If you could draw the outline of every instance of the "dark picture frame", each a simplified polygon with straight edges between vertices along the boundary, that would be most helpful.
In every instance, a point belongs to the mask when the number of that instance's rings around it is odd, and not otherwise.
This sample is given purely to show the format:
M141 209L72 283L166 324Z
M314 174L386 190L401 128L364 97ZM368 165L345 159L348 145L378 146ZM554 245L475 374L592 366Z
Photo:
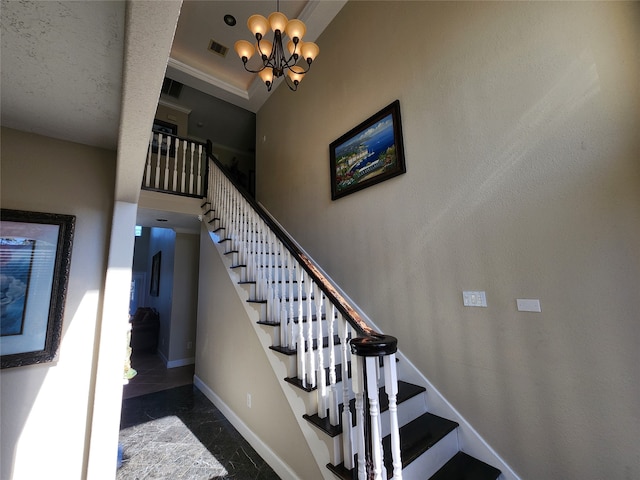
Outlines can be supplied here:
M57 356L61 338L75 224L75 216L50 213L0 209L0 302L2 311L0 317L0 335L1 369L50 362Z
M331 195L334 200L402 174L406 172L399 100L396 100L330 144Z
M160 279L161 259L161 251L158 251L152 258L151 278L150 285L150 295L155 297L159 296Z

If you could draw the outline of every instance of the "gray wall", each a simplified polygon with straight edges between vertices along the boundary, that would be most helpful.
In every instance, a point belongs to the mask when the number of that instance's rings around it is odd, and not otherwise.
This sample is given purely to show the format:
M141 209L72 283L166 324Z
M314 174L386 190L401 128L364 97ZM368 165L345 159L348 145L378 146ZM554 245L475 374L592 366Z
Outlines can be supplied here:
M223 101L199 91L185 85L182 90L178 99L163 94L162 98L168 102L179 105L191 110L188 119L188 136L203 140L209 139L213 142L244 152L253 152L255 148L255 114L227 102Z
M97 351L96 332L99 325L101 299L103 294L113 199L116 157L114 152L8 129L1 128L1 208L75 215L76 219L68 290L64 312L62 338L58 358L52 363L4 369L0 376L0 389L1 479L41 478L62 471L67 478L82 478L88 455L89 423L93 383L95 379L94 364Z
M159 252L161 253L159 291L158 296L148 296L148 306L155 308L158 311L160 320L160 329L158 345L158 350L165 360L169 360L169 353L171 329L174 275L175 232L171 229L159 228L152 228L150 233L149 244L148 271L149 269L148 282L149 286L151 282L152 257Z
M169 355L168 361L181 364L194 363L198 296L199 256L199 248L200 240L199 235L183 233L176 233L175 243L173 297L171 319L171 329Z
M160 328L158 350L170 368L194 363L197 308L199 245L199 235L184 233L178 233L171 229L159 228L143 228L143 236L136 240L136 253L134 257L134 271L146 272L147 279L144 306L154 307L158 312L160 319ZM161 251L160 289L157 298L148 294L151 280L152 257Z
M530 479L563 479L640 478L637 442L640 435L640 326L637 307L640 286L640 3L608 2L349 2L317 42L322 52L296 94L280 87L257 115L257 197L383 331L398 336L400 348L520 476ZM328 146L331 142L395 99L400 99L408 173L333 202L330 198ZM486 290L488 308L462 307L462 290ZM540 298L542 314L517 312L516 298Z

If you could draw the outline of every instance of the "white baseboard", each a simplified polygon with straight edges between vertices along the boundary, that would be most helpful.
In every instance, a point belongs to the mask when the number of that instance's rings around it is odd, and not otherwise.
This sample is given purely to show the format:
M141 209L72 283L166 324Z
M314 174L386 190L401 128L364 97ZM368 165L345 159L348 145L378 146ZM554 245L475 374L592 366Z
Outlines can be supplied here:
M299 480L299 478L287 463L280 458L250 429L219 396L196 375L194 375L194 384L221 412L256 451L271 467L280 478L286 480Z
M190 357L188 358L180 359L166 362L167 369L180 367L195 364L195 357Z

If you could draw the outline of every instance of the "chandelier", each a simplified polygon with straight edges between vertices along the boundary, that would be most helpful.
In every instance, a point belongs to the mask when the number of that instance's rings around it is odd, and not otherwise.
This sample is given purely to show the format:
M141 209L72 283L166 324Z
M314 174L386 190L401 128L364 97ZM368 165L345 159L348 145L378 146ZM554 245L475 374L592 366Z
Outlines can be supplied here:
M267 91L271 91L274 79L283 76L286 72L285 81L291 90L296 91L305 74L309 71L312 62L319 53L319 48L314 42L303 42L302 38L306 32L306 25L300 20L296 19L288 20L286 16L279 11L279 0L277 6L277 11L270 14L268 19L258 14L250 16L246 24L256 39L255 46L247 40L240 40L235 43L235 50L243 62L245 70L252 73L257 73L267 86ZM257 52L261 59L261 64L255 71L247 66L249 59ZM270 27L274 34L273 42L264 38ZM285 34L289 37L286 52L283 46L283 38Z

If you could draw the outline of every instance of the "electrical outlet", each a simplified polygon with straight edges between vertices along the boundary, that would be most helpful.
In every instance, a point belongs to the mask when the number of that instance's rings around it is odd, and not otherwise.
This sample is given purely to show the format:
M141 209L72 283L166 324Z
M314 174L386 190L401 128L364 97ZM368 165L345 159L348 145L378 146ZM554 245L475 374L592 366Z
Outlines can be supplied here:
M249 393L247 393L247 407L250 408L251 408L252 398L251 399L251 394Z
M192 349L192 342L187 342L187 348L188 350Z

